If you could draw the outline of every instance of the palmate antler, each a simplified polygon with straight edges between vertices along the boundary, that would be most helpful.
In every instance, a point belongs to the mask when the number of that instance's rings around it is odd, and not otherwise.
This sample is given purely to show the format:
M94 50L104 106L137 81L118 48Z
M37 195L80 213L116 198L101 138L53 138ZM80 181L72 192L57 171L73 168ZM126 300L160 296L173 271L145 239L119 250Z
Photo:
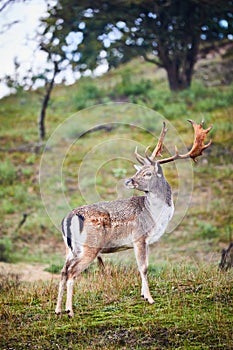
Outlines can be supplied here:
M146 149L145 153L146 157L141 156L137 151L137 147L136 146L135 153L136 159L137 159L139 163L143 165L152 163L154 162L156 157L161 156L161 154L163 147L163 141L166 134L167 130L165 122L163 122L163 126L158 142L151 155L152 156L148 156L148 151L150 147L148 146Z
M203 150L207 149L211 144L211 139L206 145L204 143L206 136L212 128L211 126L205 130L203 128L204 120L199 125L192 120L187 120L192 124L194 131L194 142L192 147L190 151L185 154L180 154L175 146L175 153L173 156L163 159L157 160L157 163L164 164L173 161L177 159L183 159L192 158L196 163L196 158L202 154ZM155 148L150 156L148 156L148 147L145 152L146 157L142 157L142 156L138 154L137 149L135 151L136 159L143 165L147 164L151 164L155 163L156 157L161 156L161 152L163 147L163 141L166 134L167 130L165 122L163 122L163 127L157 144Z

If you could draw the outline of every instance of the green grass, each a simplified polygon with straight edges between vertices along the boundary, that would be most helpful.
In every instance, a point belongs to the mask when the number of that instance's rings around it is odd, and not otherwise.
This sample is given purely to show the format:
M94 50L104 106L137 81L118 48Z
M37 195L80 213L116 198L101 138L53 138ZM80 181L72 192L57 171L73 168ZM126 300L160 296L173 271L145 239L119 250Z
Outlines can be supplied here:
M33 349L57 348L64 349L123 349L231 349L232 343L232 303L233 291L232 287L233 277L231 273L225 274L221 273L213 266L182 265L168 266L156 272L152 269L149 275L151 289L155 301L155 305L150 305L140 299L140 280L137 272L133 267L121 265L117 267L106 264L105 274L93 268L78 280L75 291L74 303L75 307L75 317L71 321L65 314L60 317L55 316L54 311L57 292L57 284L52 282L32 284L20 282L16 276L2 276L1 283L1 330L2 334L0 344L2 349L14 348L25 349L29 347Z
M1 185L12 185L12 184L16 178L16 170L13 164L9 161L2 161L0 165L0 181Z
M0 239L0 261L9 262L11 262L12 258L13 249L11 240L7 237Z

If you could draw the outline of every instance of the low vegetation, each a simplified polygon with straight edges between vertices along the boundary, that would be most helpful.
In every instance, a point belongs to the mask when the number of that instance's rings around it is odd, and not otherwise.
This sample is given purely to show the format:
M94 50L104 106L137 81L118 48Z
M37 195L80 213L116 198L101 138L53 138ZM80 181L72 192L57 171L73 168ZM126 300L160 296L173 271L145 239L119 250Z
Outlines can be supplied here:
M87 109L83 112L84 120L93 120L97 126L103 118L117 118L119 114L124 115L126 121L134 119L137 107L146 129L125 127L97 130L80 138L78 146L73 145L64 163L64 186L71 206L77 206L84 203L84 199L79 191L76 176L83 159L95 146L120 137L148 145L153 143L153 137L149 132L156 133L158 127L149 111L154 109L165 116L177 130L187 146L191 146L191 132L185 120L189 118L199 121L204 116L207 125L214 124L210 137L214 140L211 148L193 168L194 175L192 201L183 220L173 233L164 235L158 244L150 251L150 285L156 303L152 307L140 300L140 282L132 254L124 253L108 258L104 274L94 266L82 276L76 286L75 303L75 317L70 321L65 314L60 318L55 317L54 310L57 293L57 279L45 282L38 281L33 283L22 281L20 274L6 274L1 269L0 288L0 310L1 324L0 348L5 349L93 349L131 349L232 349L232 296L232 270L222 274L218 269L222 247L227 247L232 235L232 157L233 147L232 140L233 86L228 76L227 84L215 79L213 65L220 67L224 62L224 57L220 57L211 63L207 87L201 75L202 69L206 73L207 60L200 62L191 89L178 93L170 93L163 71L159 69L152 75L150 64L143 64L136 60L98 79L84 78L71 87L59 86L55 88L46 121L47 137L67 118L83 109L98 104L103 106L95 109ZM39 91L23 92L4 98L0 106L1 121L0 140L0 195L1 201L0 260L9 263L26 262L30 264L41 263L53 274L57 274L63 264L64 250L61 235L55 228L45 212L41 199L38 178L41 155L44 145L38 143L37 120L41 96ZM122 180L134 171L131 162L119 159L110 162L103 151L99 159L101 164L96 177L96 190L101 199L112 200L118 195L117 189ZM166 175L173 188L175 197L179 181L174 164L165 168ZM92 178L81 179L84 191L92 186ZM114 110L111 106L111 102L130 102ZM85 124L77 126L79 134L85 131ZM71 130L71 139L77 137L76 130ZM67 147L68 141L63 139L60 147ZM52 189L56 190L56 183L51 183ZM172 132L169 139L174 143ZM230 59L228 54L227 61L229 66Z
M107 264L104 273L93 268L81 277L76 288L75 301L75 318L70 320L65 313L60 317L55 316L54 310L57 288L57 284L52 281L44 283L40 282L30 285L20 282L17 276L1 276L1 307L2 333L0 344L2 349L25 349L29 347L33 349L121 349L230 349L232 345L232 302L233 292L232 287L233 275L221 273L210 265L200 266L195 265L178 264L174 267L169 265L160 269L154 268L149 272L155 305L150 305L139 299L140 279L134 267L122 265L115 266Z

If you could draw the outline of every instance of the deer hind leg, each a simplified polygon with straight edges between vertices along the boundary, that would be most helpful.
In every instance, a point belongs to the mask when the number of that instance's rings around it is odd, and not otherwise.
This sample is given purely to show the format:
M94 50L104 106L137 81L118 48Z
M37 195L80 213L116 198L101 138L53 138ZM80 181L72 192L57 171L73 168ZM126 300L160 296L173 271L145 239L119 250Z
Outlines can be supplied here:
M72 301L73 297L73 290L74 282L75 278L83 272L90 264L96 257L98 253L98 250L94 249L95 248L84 247L82 253L75 258L73 258L67 272L67 279L66 283L67 289L66 310L67 314L68 313L69 317L73 317L74 314L73 311Z
M67 260L61 272L61 278L60 280L58 294L57 303L56 307L55 312L57 315L61 314L62 306L62 301L66 284L67 280L67 273L68 267L71 261Z
M150 293L147 276L148 266L148 246L145 241L146 240L141 240L134 243L134 250L136 259L142 282L141 295L141 296L151 304L155 303Z
M97 261L99 269L103 272L105 268L105 266L103 260L101 256L97 256Z

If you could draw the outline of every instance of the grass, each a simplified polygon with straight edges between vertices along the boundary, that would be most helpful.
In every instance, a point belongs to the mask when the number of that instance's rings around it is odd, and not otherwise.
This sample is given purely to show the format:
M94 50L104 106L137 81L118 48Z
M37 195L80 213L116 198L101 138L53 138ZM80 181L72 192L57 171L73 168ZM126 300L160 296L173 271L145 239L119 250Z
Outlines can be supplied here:
M95 269L91 269L79 279L74 300L75 308L75 317L71 320L65 315L57 318L54 314L55 301L57 290L57 284L52 282L32 284L20 282L17 276L2 276L1 282L1 317L2 323L1 330L2 334L0 344L2 349L16 348L25 349L29 347L33 349L92 349L134 349L231 349L232 343L232 303L233 291L232 287L233 275L221 273L213 266L181 265L163 267L160 271L151 268L149 276L152 293L155 299L155 305L150 305L139 299L140 282L138 274L134 267L121 265L115 266L107 264L105 274Z
M11 162L7 161L5 161L0 164L0 181L2 185L11 185L14 181L16 177L16 170L14 166Z
M64 153L62 185L60 181L60 168L50 177L46 172L44 179L48 189L48 198L59 221L68 208L99 200L108 200L133 195L130 191L123 190L123 179L134 174L132 154L137 143L142 154L147 145L153 145L161 127L161 113L170 123L164 153L173 152L175 143L181 150L184 144L190 148L192 141L192 130L186 122L188 118L200 121L204 116L206 125L214 124L211 136L213 143L196 165L179 167L178 163L164 166L167 179L171 183L175 198L179 198L180 182L189 190L190 180L193 187L190 205L181 222L172 233L165 234L157 245L151 249L149 277L152 294L156 301L155 305L151 306L140 300L140 281L132 254L127 252L114 255L108 259L105 275L93 267L80 278L76 287L74 320L70 320L65 316L56 319L54 312L57 293L57 284L55 280L32 283L21 281L19 275L2 273L0 280L0 312L1 316L0 339L0 348L5 349L116 349L232 349L232 271L223 274L218 271L221 250L232 238L233 225L232 202L232 151L233 84L228 81L228 85L211 86L211 81L215 81L213 65L218 63L210 62L208 87L202 77L202 69L207 70L208 62L200 63L191 88L179 93L170 93L164 72L136 59L104 76L94 79L84 78L72 86L59 86L55 87L46 119L47 140L59 125L63 125L58 134L60 142L51 144L48 152L49 168L55 168L57 159ZM11 262L41 263L52 274L58 273L63 263L63 244L61 234L54 226L44 208L41 198L39 180L40 163L44 145L38 145L37 119L43 90L31 92L20 92L2 99L0 107L0 196L1 200L0 217L0 261ZM102 123L110 123L119 121L124 125L115 124L111 130L100 130L78 137L83 132ZM187 201L184 193L174 212L179 216ZM72 114L77 117L71 126L65 123ZM68 204L61 197L60 187L63 188ZM21 225L24 214L27 214L25 222Z

